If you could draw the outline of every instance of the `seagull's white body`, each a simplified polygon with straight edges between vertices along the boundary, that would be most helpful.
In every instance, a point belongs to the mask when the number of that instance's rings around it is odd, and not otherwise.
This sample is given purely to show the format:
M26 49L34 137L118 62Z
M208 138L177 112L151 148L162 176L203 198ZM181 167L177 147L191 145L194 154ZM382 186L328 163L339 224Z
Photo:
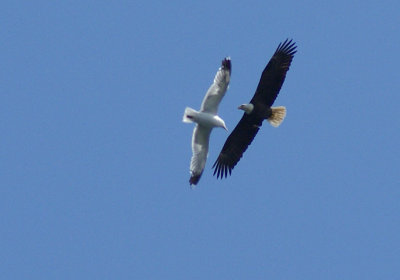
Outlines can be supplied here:
M215 127L221 127L226 129L225 122L217 115L219 103L220 103L228 88L230 79L231 67L230 58L225 58L222 62L222 64L215 76L214 81L208 90L202 102L200 111L197 111L191 108L187 107L184 112L183 121L187 123L195 122L196 125L193 131L192 140L192 150L193 154L191 159L190 170L191 177L189 181L191 185L196 185L200 179L206 163L208 153L209 141L211 130Z

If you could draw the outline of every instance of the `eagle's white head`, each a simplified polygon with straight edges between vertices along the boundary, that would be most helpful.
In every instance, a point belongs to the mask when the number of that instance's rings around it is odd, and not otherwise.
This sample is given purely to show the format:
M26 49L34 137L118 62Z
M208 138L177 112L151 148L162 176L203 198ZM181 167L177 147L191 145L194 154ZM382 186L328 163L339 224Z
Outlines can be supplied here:
M243 104L238 107L238 109L245 111L246 114L250 114L253 110L254 109L254 105L250 103L248 104Z

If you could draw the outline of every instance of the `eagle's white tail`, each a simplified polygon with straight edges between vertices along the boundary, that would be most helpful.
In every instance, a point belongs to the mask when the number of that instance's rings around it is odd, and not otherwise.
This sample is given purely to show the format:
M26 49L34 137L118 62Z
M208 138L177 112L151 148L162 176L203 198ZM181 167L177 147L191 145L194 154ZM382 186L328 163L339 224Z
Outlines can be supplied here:
M272 114L267 120L272 126L277 127L282 123L286 115L286 109L284 106L280 106L278 107L271 107L272 113Z
M185 123L189 123L193 122L193 119L195 115L197 112L197 111L189 107L186 107L184 113L183 120L181 120Z

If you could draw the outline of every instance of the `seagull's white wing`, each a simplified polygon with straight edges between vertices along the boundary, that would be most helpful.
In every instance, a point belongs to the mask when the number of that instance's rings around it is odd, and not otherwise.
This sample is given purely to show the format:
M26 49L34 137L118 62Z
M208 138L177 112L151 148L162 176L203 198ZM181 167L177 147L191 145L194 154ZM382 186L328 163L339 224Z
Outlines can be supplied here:
M193 130L192 143L192 150L193 154L191 159L190 170L191 176L189 181L191 185L194 184L196 185L200 179L206 163L208 152L209 143L209 139L211 131L211 129L197 124Z
M214 79L213 83L208 90L202 102L200 111L215 114L217 114L219 104L226 92L229 84L231 71L231 62L229 56L222 61L221 66L217 72Z

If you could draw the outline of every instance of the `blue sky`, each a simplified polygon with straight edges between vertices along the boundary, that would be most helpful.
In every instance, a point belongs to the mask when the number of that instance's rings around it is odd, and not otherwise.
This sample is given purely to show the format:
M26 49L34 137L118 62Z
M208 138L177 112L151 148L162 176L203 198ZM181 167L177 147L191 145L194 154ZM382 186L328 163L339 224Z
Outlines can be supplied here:
M0 275L5 279L400 279L400 159L399 82L399 1L246 1L200 1L195 3L174 1L6 1L1 4L0 19L0 108ZM230 177L224 180L213 178L211 167L228 135L223 129L215 129L211 136L209 159L198 187L192 191L188 183L191 152L190 143L193 126L180 122L185 106L198 108L224 56L232 57L232 74L230 87L221 104L219 112L231 132L243 113L235 108L251 99L262 71L279 43L287 38L297 41L298 50L276 103L287 107L288 115L278 129L265 124Z

